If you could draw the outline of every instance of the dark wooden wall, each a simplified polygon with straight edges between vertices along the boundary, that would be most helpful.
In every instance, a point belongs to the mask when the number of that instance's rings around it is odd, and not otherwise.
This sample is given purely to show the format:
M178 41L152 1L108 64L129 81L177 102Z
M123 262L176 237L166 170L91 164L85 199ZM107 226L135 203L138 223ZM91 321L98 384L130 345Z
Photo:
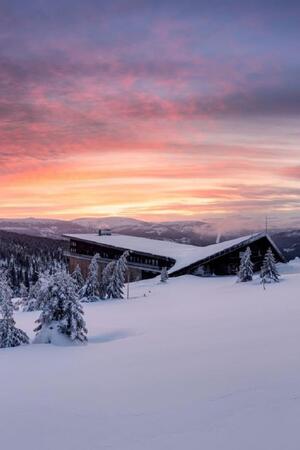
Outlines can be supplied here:
M94 256L97 252L101 258L111 260L118 259L123 253L125 249L119 249L115 247L108 247L103 245L76 240L72 239L70 242L70 253L75 255ZM141 252L137 252L131 251L128 258L128 262L138 265L144 265L159 271L164 267L170 268L175 262L175 261L169 258L146 254Z
M267 238L264 237L260 239L247 245L247 244L238 249L223 255L208 262L202 265L204 271L204 275L214 274L215 275L232 275L236 274L239 268L241 259L241 254L245 251L247 247L250 247L252 253L251 258L253 265L254 272L260 271L266 251L270 248L270 243ZM280 259L275 249L272 249L276 260L279 261ZM198 268L196 268L195 273L193 268L191 272L196 274Z

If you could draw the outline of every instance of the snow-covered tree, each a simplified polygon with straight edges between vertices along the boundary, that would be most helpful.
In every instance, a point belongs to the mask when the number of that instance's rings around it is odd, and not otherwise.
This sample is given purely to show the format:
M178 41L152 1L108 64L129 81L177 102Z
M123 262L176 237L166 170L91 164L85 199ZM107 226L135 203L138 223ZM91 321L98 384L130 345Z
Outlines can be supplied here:
M39 273L43 272L47 270L50 274L54 272L57 267L66 267L66 262L63 253L63 249L57 246L57 241L41 238L34 236L4 234L0 231L1 238L0 253L0 266L7 270L7 276L10 287L12 288L14 297L19 296L20 287L23 282L27 288L36 283Z
M35 343L61 343L61 336L65 342L70 341L83 343L87 341L87 331L83 315L83 311L76 288L76 284L71 275L64 270L56 272L51 278L50 282L47 287L47 295L48 301L44 302L42 311L39 317L36 321L38 325L34 331L37 332Z
M8 271L2 270L0 272L0 308L2 304L10 300L11 300L13 293L8 281L8 277L7 272Z
M21 282L19 292L19 297L23 300L27 298L28 296L28 290L23 282L22 284Z
M168 274L167 269L166 267L163 267L161 272L160 279L162 283L163 283L167 282L168 278Z
M0 310L2 315L2 319L0 319L0 348L15 347L20 345L29 343L29 339L27 335L24 331L20 329L15 326L15 321L13 315L14 308L12 301L12 291L8 283L6 273L2 272L0 274Z
M260 274L263 285L264 283L279 282L279 277L280 275L276 266L276 262L271 248L269 248L266 253L264 258L263 263Z
M48 286L51 281L51 276L48 271L40 273L36 283L30 286L28 295L24 302L23 311L30 311L39 310L43 308L43 303L49 300L47 297L48 293Z
M23 311L32 311L36 310L37 302L38 282L34 283L36 284L31 284L29 288L28 294L29 295L22 300L23 307Z
M98 264L99 254L95 254L93 257L89 266L88 275L84 284L79 294L81 301L86 302L94 302L99 300L99 266Z
M77 290L80 291L84 285L84 278L83 278L81 270L79 265L77 264L76 268L75 269L72 274L72 277L77 287Z
M246 251L242 254L238 275L238 280L241 282L247 282L252 280L253 278L253 264L251 260L251 251L250 247L247 247Z
M109 286L112 275L113 274L116 263L116 261L112 261L106 265L102 272L99 287L99 294L101 299L106 299L107 295L108 286Z
M25 304L27 304L28 298L28 290L24 284L25 283L21 283L20 286L18 293L18 298L14 301L13 305L15 310L19 310L20 307L24 307Z
M18 284L18 278L17 273L15 260L14 255L11 255L10 260L8 265L7 274L11 288L14 290Z
M107 288L107 298L116 299L123 298L124 296L123 292L125 283L125 277L127 269L127 259L129 255L129 251L125 251L121 256L116 262Z

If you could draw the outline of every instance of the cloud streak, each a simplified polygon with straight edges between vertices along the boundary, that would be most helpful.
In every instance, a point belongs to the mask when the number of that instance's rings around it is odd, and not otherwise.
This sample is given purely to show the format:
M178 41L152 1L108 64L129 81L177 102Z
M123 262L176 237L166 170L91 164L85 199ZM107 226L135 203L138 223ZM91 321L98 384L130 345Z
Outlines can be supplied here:
M25 2L3 0L0 8L0 178L5 200L0 207L0 214L22 215L31 210L43 215L69 216L89 213L102 214L112 213L146 215L164 214L171 217L230 214L241 209L259 211L268 207L277 211L298 210L297 197L299 186L299 152L300 78L293 44L300 37L297 22L299 6L292 2L270 2L245 4L235 1L224 2L130 1L103 2L88 0L84 5L79 1ZM45 193L51 186L52 192L45 202L39 200L39 192ZM22 205L22 196L26 196L27 206ZM277 189L278 184L282 190L281 197Z

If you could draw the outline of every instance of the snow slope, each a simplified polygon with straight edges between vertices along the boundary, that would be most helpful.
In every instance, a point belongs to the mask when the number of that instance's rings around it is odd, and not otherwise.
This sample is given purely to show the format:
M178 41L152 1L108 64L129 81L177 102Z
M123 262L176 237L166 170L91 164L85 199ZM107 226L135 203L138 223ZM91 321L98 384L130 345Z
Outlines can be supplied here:
M108 301L85 306L90 342L86 347L57 347L49 345L36 345L0 351L0 424L1 448L12 450L61 450L183 450L298 450L300 446L300 299L300 274L286 274L280 284L267 286L265 292L256 281L249 284L236 284L232 277L199 278L188 276L171 279L165 285L153 280L140 282L131 287L132 300ZM17 324L31 333L36 313L16 313Z

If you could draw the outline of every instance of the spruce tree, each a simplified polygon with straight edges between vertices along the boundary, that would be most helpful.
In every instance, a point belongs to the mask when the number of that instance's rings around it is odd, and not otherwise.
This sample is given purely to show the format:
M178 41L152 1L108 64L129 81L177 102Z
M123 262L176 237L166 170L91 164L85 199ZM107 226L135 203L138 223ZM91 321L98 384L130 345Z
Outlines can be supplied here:
M87 341L87 331L85 322L83 316L83 311L76 288L76 285L71 275L64 270L56 272L52 277L47 289L47 295L48 301L44 303L42 311L36 322L38 325L34 331L38 333L34 342L43 343L51 343L53 338L52 330L56 331L67 338L74 342L79 342L83 343Z
M24 271L24 283L27 289L29 289L30 283L29 284L28 268L26 267Z
M18 294L18 298L14 303L14 308L15 310L19 310L20 307L24 307L25 304L26 306L28 299L28 291L26 287L22 282L20 285L20 286Z
M239 271L238 274L238 280L241 282L247 282L252 280L253 278L253 264L251 260L251 251L250 247L247 247L246 251L242 254Z
M168 278L168 274L166 266L165 268L164 266L161 272L160 279L162 283L163 283L167 282Z
M48 286L51 280L51 277L48 271L39 274L38 281L30 286L29 291L27 298L23 303L24 304L23 311L30 311L39 310L43 308L43 303L48 301L47 295L48 291Z
M23 311L25 312L32 311L36 310L36 304L37 300L36 298L37 296L38 282L34 284L31 283L29 287L28 294L28 296L22 300L23 307Z
M28 290L25 285L26 284L21 283L20 286L19 292L19 296L22 300L26 300L28 296Z
M14 292L16 290L17 286L17 276L15 263L15 259L13 255L12 255L10 259L9 265L8 268L7 275L9 282L10 285Z
M127 269L127 259L129 255L129 251L125 251L117 261L114 267L110 281L107 288L107 298L114 299L121 299L125 297L123 293L125 282L125 277Z
M15 321L13 315L14 308L12 301L12 291L8 283L6 273L2 272L0 275L0 310L2 315L2 319L0 319L0 348L15 347L24 344L29 344L29 339L27 335L24 331L20 329L15 326Z
M99 287L99 293L100 297L102 300L106 299L107 295L108 288L116 263L116 261L112 261L106 265L102 272Z
M81 290L84 284L84 281L81 270L79 265L77 264L76 268L75 269L72 274L72 277L77 287L77 291L80 291L80 288Z
M276 266L276 262L271 248L269 248L266 253L263 262L260 275L263 284L268 283L275 282L279 282L279 276L280 276Z
M99 300L100 293L99 290L99 266L98 264L99 254L95 254L93 257L89 266L88 275L85 283L80 291L80 295L81 301L86 302L94 302Z

